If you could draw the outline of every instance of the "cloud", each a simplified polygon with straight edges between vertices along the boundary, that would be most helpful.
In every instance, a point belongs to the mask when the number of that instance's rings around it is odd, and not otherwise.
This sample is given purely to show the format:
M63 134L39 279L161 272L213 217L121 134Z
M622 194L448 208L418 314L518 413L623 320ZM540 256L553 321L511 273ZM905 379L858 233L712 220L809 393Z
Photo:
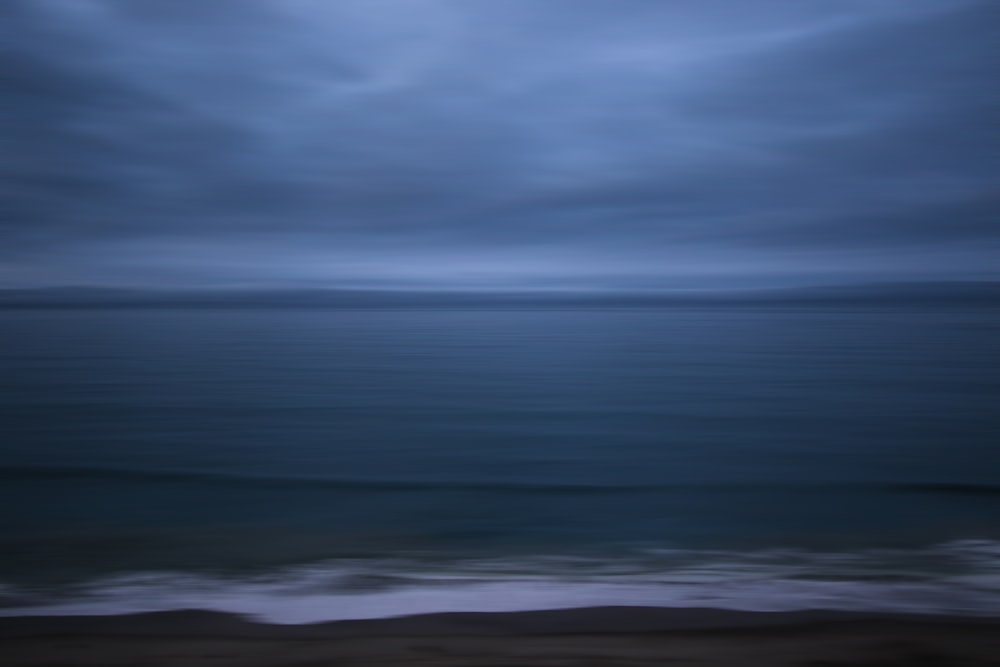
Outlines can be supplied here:
M997 236L988 195L992 171L985 134L990 116L992 2L966 0L920 0L699 2L651 0L343 0L214 0L9 0L2 9L14 40L3 64L14 139L0 162L6 187L4 275L11 284L82 283L148 284L324 281L442 285L677 284L701 280L821 280L828 276L987 272Z

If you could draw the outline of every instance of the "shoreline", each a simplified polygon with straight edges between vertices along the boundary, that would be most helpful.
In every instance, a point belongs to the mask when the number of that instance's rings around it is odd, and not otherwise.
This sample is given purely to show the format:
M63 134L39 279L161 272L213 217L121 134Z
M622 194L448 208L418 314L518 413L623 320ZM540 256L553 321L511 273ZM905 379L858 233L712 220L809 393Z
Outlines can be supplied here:
M270 624L223 612L184 610L112 616L25 616L0 618L0 644L8 667L108 665L140 667L173 666L254 667L408 665L432 667L546 665L602 667L689 664L704 667L738 665L833 667L845 666L994 667L1000 664L1000 617L870 613L815 610L788 612L747 612L708 608L632 607L581 607L513 612L458 612L301 624Z

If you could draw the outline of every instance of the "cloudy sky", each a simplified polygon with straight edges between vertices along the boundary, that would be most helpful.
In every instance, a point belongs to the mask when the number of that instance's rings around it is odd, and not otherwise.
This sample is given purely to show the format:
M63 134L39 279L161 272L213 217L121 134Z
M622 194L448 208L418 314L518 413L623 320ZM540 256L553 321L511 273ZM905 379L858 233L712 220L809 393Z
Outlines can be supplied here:
M995 71L994 40L1000 6L993 0L2 0L0 14L11 44L2 61L10 140L0 156L4 192L0 285L246 286L251 285L484 288L708 287L997 277L998 234L990 192L997 162L989 128Z

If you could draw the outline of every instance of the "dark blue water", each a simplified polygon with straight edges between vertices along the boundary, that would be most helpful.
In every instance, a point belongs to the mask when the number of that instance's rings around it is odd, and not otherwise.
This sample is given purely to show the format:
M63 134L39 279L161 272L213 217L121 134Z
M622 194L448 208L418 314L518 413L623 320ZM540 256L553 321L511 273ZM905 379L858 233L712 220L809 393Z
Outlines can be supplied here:
M652 553L689 554L888 553L909 568L943 544L976 544L979 556L1000 534L1000 466L996 312L971 309L789 308L521 310L74 309L0 312L4 438L0 469L4 514L0 528L0 575L16 585L82 581L140 571L252 576L320 563L380 563L401 558L437 563L528 562L540 558L582 559L578 563L648 562ZM923 559L945 568L939 555Z

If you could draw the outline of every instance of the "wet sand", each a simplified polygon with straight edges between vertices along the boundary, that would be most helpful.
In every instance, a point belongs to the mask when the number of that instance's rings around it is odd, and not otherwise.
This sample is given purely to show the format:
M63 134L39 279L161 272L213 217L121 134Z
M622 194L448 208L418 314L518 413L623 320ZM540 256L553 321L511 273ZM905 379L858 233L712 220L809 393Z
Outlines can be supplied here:
M180 611L121 616L0 618L0 663L8 667L365 667L391 666L436 667L683 667L765 667L1000 667L1000 619L814 612L777 613L631 607L590 608L506 613L456 613L299 625L261 624L229 614L200 611Z

